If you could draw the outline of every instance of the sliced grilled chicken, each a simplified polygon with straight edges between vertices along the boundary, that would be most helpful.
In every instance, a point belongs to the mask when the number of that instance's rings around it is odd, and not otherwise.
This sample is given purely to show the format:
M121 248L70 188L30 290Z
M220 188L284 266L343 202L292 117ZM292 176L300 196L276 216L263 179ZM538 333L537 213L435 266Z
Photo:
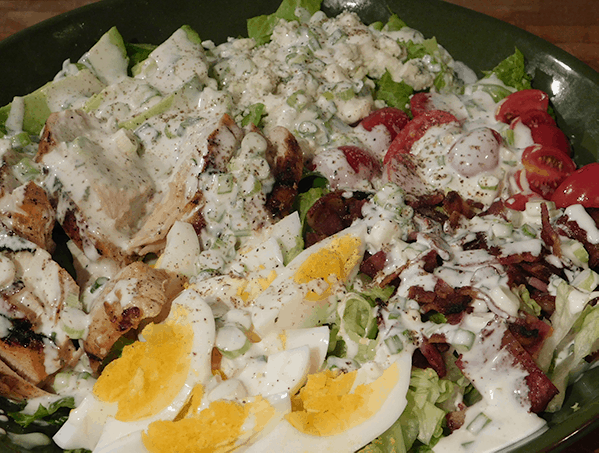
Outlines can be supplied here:
M152 268L142 262L134 262L123 269L109 282L105 284L100 293L94 301L90 311L90 323L89 332L84 344L85 351L98 359L104 358L118 339L132 330L139 328L143 321L150 321L160 317L161 313L168 308L168 304L176 292L180 291L182 287L172 286L173 280L166 271Z

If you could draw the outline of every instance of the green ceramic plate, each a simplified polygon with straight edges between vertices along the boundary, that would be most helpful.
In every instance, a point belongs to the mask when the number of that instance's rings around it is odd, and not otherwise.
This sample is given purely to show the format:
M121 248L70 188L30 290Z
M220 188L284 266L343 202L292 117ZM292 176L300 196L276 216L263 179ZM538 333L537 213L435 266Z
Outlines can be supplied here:
M391 11L397 13L408 25L421 31L427 37L434 36L457 60L461 60L480 74L511 54L517 46L524 54L534 75L533 86L549 93L560 126L572 140L577 162L583 164L599 159L599 74L572 56L541 39L515 27L487 16L437 0L325 0L325 11L330 14L338 13L346 5L357 12L366 23L387 19ZM26 95L54 77L67 57L76 60L106 31L115 24L126 41L159 44L183 24L190 24L202 37L220 43L230 36L246 35L246 18L271 13L278 7L280 0L262 0L258 2L238 0L104 0L49 20L16 34L0 43L0 88L0 106L9 103L14 95ZM599 367L587 373L569 389L564 407L560 412L547 416L549 430L508 451L535 452L561 449L599 425Z

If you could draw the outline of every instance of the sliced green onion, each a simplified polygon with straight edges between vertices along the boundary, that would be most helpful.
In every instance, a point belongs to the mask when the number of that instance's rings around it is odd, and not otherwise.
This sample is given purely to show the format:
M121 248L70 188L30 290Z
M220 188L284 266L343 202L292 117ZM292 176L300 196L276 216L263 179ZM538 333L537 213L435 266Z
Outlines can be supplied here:
M18 175L18 179L24 182L29 181L33 179L40 174L40 171L32 160L27 157L25 157L18 162L13 168L15 173Z
M248 351L251 346L251 343L247 337L244 330L234 325L226 325L217 331L215 344L223 356L230 359L234 359L244 354Z
M328 38L328 44L332 46L339 42L339 41L345 37L347 37L346 33L342 30L340 29L336 29Z
M497 190L497 189L499 185L499 180L497 177L490 175L484 175L479 178L478 183L479 187L484 190Z
M92 285L90 288L90 293L94 294L93 293L102 286L109 280L107 277L99 277Z
M523 226L522 224L521 230L525 235L530 237L535 238L537 237L537 233L536 229L532 226L528 224L524 224Z
M584 269L580 274L576 276L572 282L572 286L574 286L582 290L590 292L594 290L599 284L599 275L594 271L590 269Z
M26 132L21 132L11 137L11 146L14 148L19 148L24 147L32 143L31 136Z
M492 229L493 233L496 237L502 238L506 238L511 236L513 232L513 225L510 223L497 222L492 225Z
M461 350L470 350L474 343L476 336L473 332L465 329L458 328L455 332L450 343L460 352L464 352Z
M341 91L337 93L336 92L336 97L341 100L344 101L348 101L354 98L355 97L355 93L353 89L352 88L348 88L346 89Z
M400 335L393 335L393 336L386 339L384 341L388 348L390 353L392 354L396 354L402 351L404 347L404 345L402 339L398 336Z
M217 194L223 194L229 193L232 191L234 184L233 178L231 174L222 174L217 176L216 184L217 188Z
M483 413L481 412L468 424L467 429L470 432L474 434L478 434L483 428L489 424L492 420Z
M581 265L587 264L589 260L589 255L581 242L574 240L568 240L566 241L562 241L561 249L563 254L568 258L575 262L576 264Z
M308 98L305 94L304 90L298 90L291 95L286 101L288 105L299 111L303 110L306 106L308 102Z

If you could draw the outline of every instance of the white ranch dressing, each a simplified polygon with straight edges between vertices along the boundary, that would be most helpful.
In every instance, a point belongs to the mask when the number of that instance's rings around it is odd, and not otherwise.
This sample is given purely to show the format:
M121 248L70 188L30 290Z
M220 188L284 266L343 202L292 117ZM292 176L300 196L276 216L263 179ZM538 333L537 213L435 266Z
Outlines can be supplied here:
M484 399L467 409L464 425L447 437L442 438L433 448L434 453L449 452L453 453L464 452L489 453L500 449L507 445L529 436L543 428L546 422L536 415L529 412L530 406L525 399L529 389L524 381L526 372L513 364L513 357L504 349L500 349L505 327L498 324L491 324L489 328L477 336L477 340L470 351L463 353L462 359L465 374L476 386ZM475 426L471 425L477 416L482 413L491 420L475 434Z

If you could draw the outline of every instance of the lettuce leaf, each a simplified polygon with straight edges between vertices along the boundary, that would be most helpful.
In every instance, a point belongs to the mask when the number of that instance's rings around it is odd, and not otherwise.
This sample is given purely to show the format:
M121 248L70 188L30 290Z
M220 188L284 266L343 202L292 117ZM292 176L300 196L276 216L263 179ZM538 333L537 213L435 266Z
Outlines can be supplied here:
M585 366L584 358L597 349L597 342L599 338L599 305L592 306L588 305L583 311L580 317L573 328L576 332L574 340L573 349L571 355L557 365L553 370L549 376L554 384L558 388L559 392L550 402L547 408L547 412L554 412L560 409L565 398L566 389L570 381L570 377L576 374L576 371Z
M34 414L26 414L22 412L15 412L9 413L10 417L18 424L25 428L35 421L42 421L48 424L61 426L66 420L70 411L58 411L61 409L66 408L70 410L75 407L74 397L65 397L67 398L62 398L46 406L40 404L38 408Z
M563 341L577 321L583 314L584 310L577 311L573 313L571 310L571 300L577 305L587 306L588 302L599 295L599 292L589 292L580 290L575 287L570 285L565 280L560 280L557 287L557 291L555 300L556 306L555 310L550 319L551 325L553 329L553 333L544 343L537 359L537 364L542 370L546 372L551 369L555 357L559 354L561 345Z
M388 31L396 31L400 30L408 25L395 14L393 14L389 19L387 23L384 25L383 30Z
M363 449L359 453L385 453L389 452L403 453L411 450L424 451L431 451L430 447L436 444L443 434L443 424L445 419L446 411L437 406L452 396L454 389L454 385L450 380L440 379L433 369L413 369L407 396L407 406L398 420L384 433Z
M526 72L524 55L516 47L514 54L501 61L493 70L484 72L487 77L494 75L502 81L506 85L521 90L531 88L531 84L532 76Z
M407 112L409 112L409 100L414 91L413 88L404 82L395 82L392 78L391 74L387 71L383 75L376 83L375 98L378 100L384 100L388 106L398 108Z
M425 40L421 43L414 43L413 41L409 41L406 45L407 51L407 60L421 58L428 55L434 58L435 54L439 52L438 44L435 37Z
M298 20L299 18L296 14L296 8L304 8L311 15L320 10L322 0L284 0L274 14L267 15L263 15L248 19L247 24L248 36L254 39L259 46L268 42L273 30L280 19L284 19L290 21Z
M258 127L260 125L262 118L265 114L265 105L262 103L256 103L249 106L249 112L242 120L241 125L244 127L251 123Z

